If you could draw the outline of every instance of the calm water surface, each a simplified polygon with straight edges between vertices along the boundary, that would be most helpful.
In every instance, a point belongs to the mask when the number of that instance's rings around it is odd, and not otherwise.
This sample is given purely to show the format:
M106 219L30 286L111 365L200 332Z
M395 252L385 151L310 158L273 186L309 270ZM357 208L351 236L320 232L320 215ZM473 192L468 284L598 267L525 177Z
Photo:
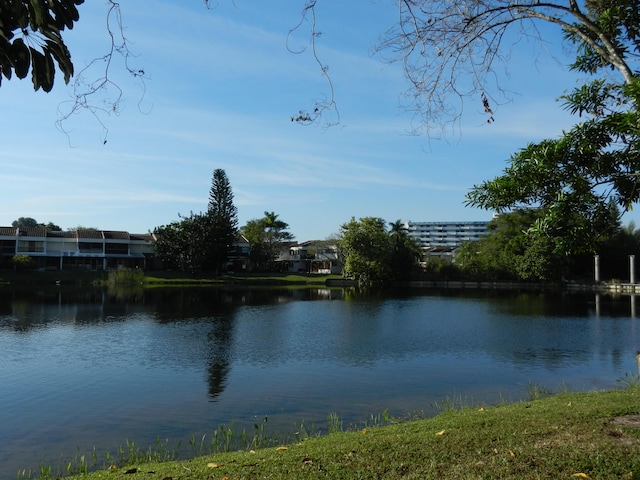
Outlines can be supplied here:
M193 434L198 438L231 421L250 430L266 416L273 431L292 431L300 424L324 426L328 412L336 412L347 424L360 422L387 409L390 414L400 416L416 412L435 413L435 404L454 398L467 402L493 403L527 398L531 383L554 389L590 390L614 387L627 373L638 373L633 353L640 348L640 325L635 317L635 298L528 293L410 291L401 295L361 296L339 290L243 290L209 289L152 290L122 298L100 291L19 292L0 289L0 478L14 478L20 468L37 470L41 462L54 465L92 450L115 452L128 439L145 448L159 438L186 445Z

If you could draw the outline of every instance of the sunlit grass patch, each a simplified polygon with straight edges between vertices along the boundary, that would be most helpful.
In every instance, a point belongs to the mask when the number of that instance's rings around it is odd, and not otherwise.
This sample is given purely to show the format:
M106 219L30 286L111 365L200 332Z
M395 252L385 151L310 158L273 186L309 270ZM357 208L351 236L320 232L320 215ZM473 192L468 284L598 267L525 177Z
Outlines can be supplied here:
M343 431L344 427L337 415L330 414L326 428L337 432L322 436L298 436L285 445L269 445L260 440L255 443L263 448L247 447L241 451L216 453L181 462L139 463L77 477L89 480L99 479L178 478L182 480L210 478L245 479L259 478L296 479L336 478L347 479L464 479L608 478L627 479L640 478L640 429L620 425L612 420L640 412L640 388L632 388L605 392L569 393L497 407L475 406L447 410L433 418L401 422L390 421L382 426L373 425ZM264 432L254 432L261 439ZM390 420L385 413L380 419Z

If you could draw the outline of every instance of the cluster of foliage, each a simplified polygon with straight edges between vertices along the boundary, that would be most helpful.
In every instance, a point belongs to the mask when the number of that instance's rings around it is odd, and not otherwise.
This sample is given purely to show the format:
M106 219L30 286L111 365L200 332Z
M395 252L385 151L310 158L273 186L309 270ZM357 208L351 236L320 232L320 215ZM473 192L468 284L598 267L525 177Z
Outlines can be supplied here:
M293 239L293 235L287 231L288 224L278 219L278 215L273 212L265 212L264 218L249 220L243 228L238 229L237 209L233 202L233 193L226 173L221 169L216 169L213 174L207 211L199 214L192 213L170 224L158 227L154 231L156 238L155 248L157 257L162 260L165 267L191 273L208 272L216 273L223 271L234 250L234 244L239 233L250 242L250 261L254 270L261 271L274 271L276 258L281 251L283 244Z
M640 199L640 79L631 66L640 59L640 5L637 0L589 0L582 9L572 0L567 10L577 19L577 23L560 23L568 40L577 46L577 56L571 68L583 74L597 77L561 97L567 110L585 119L557 138L530 144L512 156L510 164L501 176L473 187L466 198L469 205L501 212L523 207L539 207L537 216L527 229L531 248L550 248L554 256L596 252L603 239L611 234L611 201L627 211Z
M400 221L392 222L388 231L387 224L383 219L375 217L365 217L358 220L354 218L340 227L340 238L338 242L338 253L343 265L343 276L353 278L361 286L381 285L389 282L411 278L417 270L421 257L421 249L407 234Z
M28 228L45 227L49 231L62 231L62 228L52 222L48 222L47 224L37 222L34 218L28 217L20 217L12 222L12 227L17 228Z
M510 213L497 216L489 225L489 234L481 241L465 243L456 254L454 266L459 277L478 280L559 281L563 279L593 279L593 256L589 254L567 254L557 251L557 245L563 240L547 236L531 235L531 226L545 216L545 209L537 209L517 209ZM621 226L619 210L610 203L608 225L601 231L609 233L600 235L593 251L600 255L603 278L625 278L628 273L628 255L640 255L640 234L631 223L626 229Z
M30 256L23 254L18 254L13 256L11 260L11 265L15 271L33 270L36 266L36 261Z
M456 257L456 266L461 269L465 276L476 279L489 280L536 280L548 281L557 279L560 274L565 258L561 255L554 253L552 241L542 238L533 238L527 235L527 228L541 216L541 212L537 209L519 209L507 214L499 215L491 221L488 227L489 233L486 238L477 242L470 242L462 246Z
M233 203L233 193L225 171L217 168L213 173L212 183L207 211L199 214L191 213L188 217L184 217L170 224L158 227L154 231L156 242L155 247L158 258L162 260L167 268L172 268L191 273L204 272L219 272L226 262L237 233L237 210Z
M47 93L53 88L56 68L55 63L63 74L65 83L68 83L74 71L71 55L62 37L63 31L72 28L79 19L78 5L82 4L85 0L54 0L45 2L29 0L0 2L0 84L3 76L11 80L13 73L20 79L26 78L30 70L33 85L35 90L41 89Z
M278 215L273 212L265 211L263 218L250 220L240 229L241 233L249 242L251 246L250 257L252 264L257 271L273 271L275 267L274 263L284 244L293 240L293 235L287 231L289 225L285 222L278 219Z

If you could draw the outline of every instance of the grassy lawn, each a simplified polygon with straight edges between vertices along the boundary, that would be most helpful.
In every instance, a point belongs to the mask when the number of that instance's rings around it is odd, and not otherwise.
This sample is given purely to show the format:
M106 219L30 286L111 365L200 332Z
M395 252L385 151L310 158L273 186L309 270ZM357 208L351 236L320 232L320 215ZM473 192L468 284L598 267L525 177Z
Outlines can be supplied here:
M327 278L342 278L338 275L295 274L284 274L273 273L259 274L255 273L239 274L226 274L215 277L209 276L185 276L185 274L180 272L154 272L145 275L145 283L149 285L158 284L228 284L265 285L324 285Z
M294 274L280 274L276 273L260 274L230 274L215 276L209 274L195 275L189 275L182 272L160 271L156 272L145 272L143 281L145 285L151 286L206 285L232 284L259 285L324 285L327 279L340 279L340 275ZM15 285L22 286L45 285L54 285L58 283L69 286L102 285L108 279L108 272L78 271L69 270L65 271L47 271L43 272L35 271L17 272L5 270L0 272L0 285Z
M640 425L633 415L640 413L640 388L633 388L603 392L562 394L533 401L495 407L471 407L443 412L435 418L393 423L389 425L314 437L284 446L217 454L180 462L147 463L124 465L72 478L126 480L255 479L440 479L635 479L640 477ZM617 422L623 416L627 423Z

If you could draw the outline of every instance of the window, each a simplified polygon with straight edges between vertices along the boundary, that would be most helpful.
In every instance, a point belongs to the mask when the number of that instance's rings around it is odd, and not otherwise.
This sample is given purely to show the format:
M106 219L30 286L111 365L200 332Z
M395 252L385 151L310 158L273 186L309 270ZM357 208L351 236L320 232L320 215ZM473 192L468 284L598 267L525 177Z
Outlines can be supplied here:
M18 243L18 252L35 253L43 253L45 250L44 245L44 241L37 241L20 240Z
M16 250L16 241L14 240L1 240L0 243L0 254L11 255L15 254Z
M128 244L124 243L105 243L105 254L113 254L128 255L129 251Z
M103 244L100 242L79 242L78 246L80 253L103 253Z

